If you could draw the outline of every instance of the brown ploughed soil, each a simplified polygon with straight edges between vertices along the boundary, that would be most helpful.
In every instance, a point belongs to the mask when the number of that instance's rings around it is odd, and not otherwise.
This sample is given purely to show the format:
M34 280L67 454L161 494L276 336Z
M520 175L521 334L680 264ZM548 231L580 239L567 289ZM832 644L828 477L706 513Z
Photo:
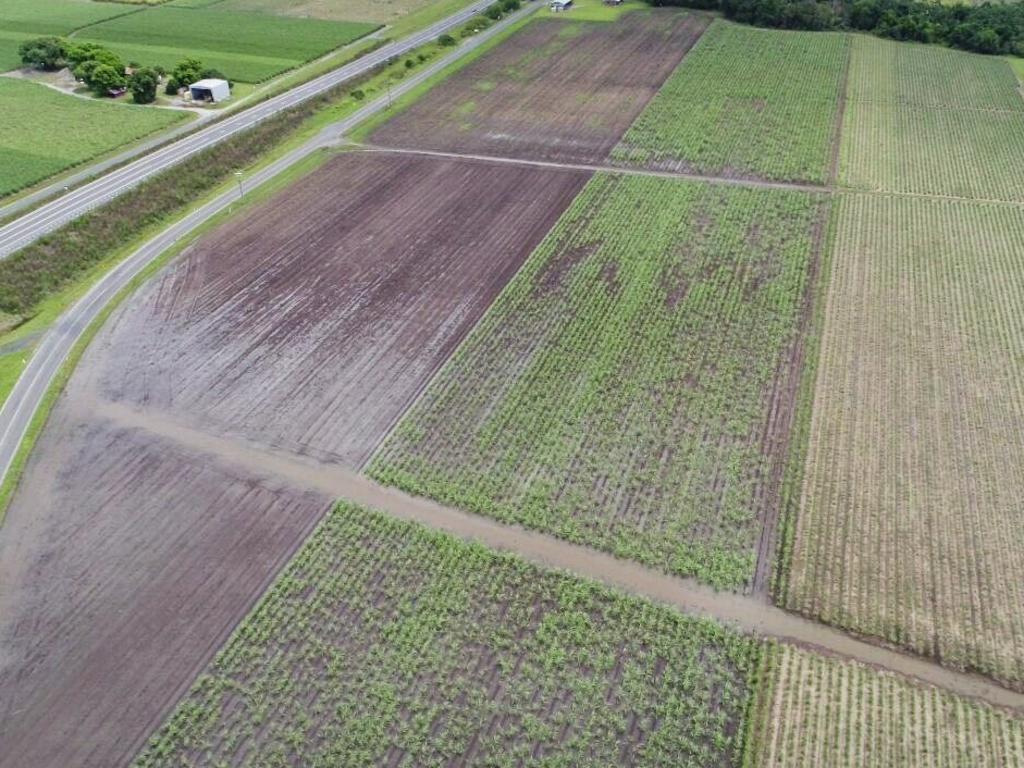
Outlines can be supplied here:
M104 417L100 402L110 398L145 421L169 418L213 436L232 435L243 445L275 446L352 466L360 464L586 182L590 172L515 167L483 162L361 153L337 156L306 179L200 241L117 310L81 362L35 450L0 535L0 768L110 767L127 763L329 506L330 496L248 466L234 456L213 454Z
M329 505L329 497L260 478L239 467L145 433L87 416L80 418L65 400L59 407L36 448L0 535L0 761L2 768L109 767L126 763L242 617Z
M630 12L614 23L564 21L553 19L532 22L485 55L443 82L399 115L373 132L371 142L378 145L567 162L599 162L608 154L710 22L706 17L654 10Z
M358 468L589 178L588 173L410 156L352 153L337 157L254 212L219 229L145 287L118 312L100 339L99 390L108 398L163 410L190 424Z

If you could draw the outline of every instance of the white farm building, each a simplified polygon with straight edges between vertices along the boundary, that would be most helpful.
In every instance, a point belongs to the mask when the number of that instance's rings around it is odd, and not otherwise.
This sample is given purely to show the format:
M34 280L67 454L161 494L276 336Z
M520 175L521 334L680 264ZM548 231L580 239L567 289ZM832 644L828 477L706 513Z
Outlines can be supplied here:
M203 101L218 102L226 100L230 97L230 86L227 80L212 78L208 78L196 82L189 86L190 94L193 101Z

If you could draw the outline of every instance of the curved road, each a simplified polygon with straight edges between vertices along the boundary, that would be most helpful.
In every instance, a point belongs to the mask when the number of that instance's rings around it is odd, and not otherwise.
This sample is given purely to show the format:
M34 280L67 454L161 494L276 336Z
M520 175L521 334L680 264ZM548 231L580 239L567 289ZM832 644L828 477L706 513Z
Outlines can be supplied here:
M232 188L195 210L147 242L99 280L80 300L63 313L42 339L0 411L0 483L6 477L34 415L62 364L84 331L110 301L153 260L213 216L237 202L239 191ZM388 107L388 98L381 98L367 105L343 120L330 125L306 143L247 178L245 184L246 190L252 190L314 152L332 144L358 124ZM469 39L448 55L392 89L392 98L401 96L523 17L542 6L535 2L485 31ZM466 11L441 22L446 28L465 19ZM436 25L425 35L429 38L437 35L440 25Z
M8 257L14 252L155 175L194 155L262 121L368 71L392 57L401 55L464 23L479 12L485 3L475 4L409 37L382 47L350 63L167 145L162 148L63 195L14 220L0 228L0 259Z

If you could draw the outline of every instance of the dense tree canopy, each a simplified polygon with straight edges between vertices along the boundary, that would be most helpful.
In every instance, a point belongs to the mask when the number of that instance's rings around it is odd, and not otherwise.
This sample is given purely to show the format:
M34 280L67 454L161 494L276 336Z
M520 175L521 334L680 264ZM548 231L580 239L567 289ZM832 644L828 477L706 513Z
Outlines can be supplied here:
M132 93L133 101L139 104L149 104L156 100L157 93L157 89L159 82L159 75L155 70L148 68L141 68L135 70L129 80L128 86Z
M19 47L19 55L23 65L48 70L55 70L60 69L66 65L65 54L65 41L57 37L42 37L24 41Z

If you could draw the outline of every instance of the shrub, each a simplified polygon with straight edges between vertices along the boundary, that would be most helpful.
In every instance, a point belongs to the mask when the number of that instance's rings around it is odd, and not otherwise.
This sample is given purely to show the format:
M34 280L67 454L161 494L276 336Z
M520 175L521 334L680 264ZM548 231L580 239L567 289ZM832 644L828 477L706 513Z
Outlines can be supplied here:
M440 46L445 47L452 47L457 45L457 41L452 35L448 34L442 34L437 41Z

